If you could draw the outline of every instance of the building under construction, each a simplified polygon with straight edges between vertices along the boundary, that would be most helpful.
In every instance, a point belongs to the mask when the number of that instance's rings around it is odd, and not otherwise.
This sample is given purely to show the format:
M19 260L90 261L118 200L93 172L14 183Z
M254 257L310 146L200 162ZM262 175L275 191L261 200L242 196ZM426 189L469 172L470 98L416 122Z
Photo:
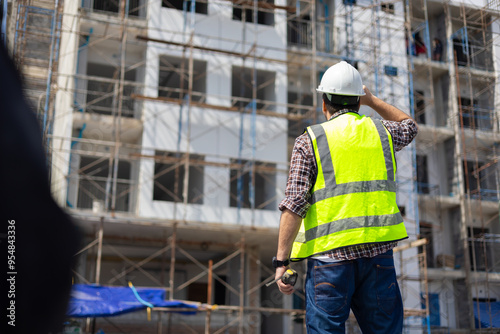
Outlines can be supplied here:
M500 228L499 207L500 81L500 0L485 0L317 0L51 0L3 1L2 37L24 78L25 92L38 116L48 159L53 197L68 211L84 233L86 245L79 253L74 283L114 286L158 287L165 290L167 299L196 303L197 314L182 314L163 307L112 317L73 319L72 325L84 333L204 333L305 333L302 278L292 296L282 296L275 285L264 287L275 277L270 258L276 254L279 218L278 203L283 199L293 141L307 126L324 120L315 88L326 68L344 59L358 68L365 83L375 95L415 117L420 129L416 141L398 154L398 202L410 237L394 251L405 310L405 333L447 333L498 332L500 313ZM352 316L347 325L348 333L360 333ZM379 118L370 108L362 107L361 113ZM304 275L304 262L292 266Z

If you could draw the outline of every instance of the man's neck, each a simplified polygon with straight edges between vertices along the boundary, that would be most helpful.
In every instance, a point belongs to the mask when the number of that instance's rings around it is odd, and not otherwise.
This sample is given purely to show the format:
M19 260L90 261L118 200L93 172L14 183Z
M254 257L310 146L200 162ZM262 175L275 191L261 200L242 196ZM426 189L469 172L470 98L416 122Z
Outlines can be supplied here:
M350 109L343 109L341 110L340 110L331 115L328 119L329 120L331 120L343 114L350 112L355 113L359 113L355 111Z

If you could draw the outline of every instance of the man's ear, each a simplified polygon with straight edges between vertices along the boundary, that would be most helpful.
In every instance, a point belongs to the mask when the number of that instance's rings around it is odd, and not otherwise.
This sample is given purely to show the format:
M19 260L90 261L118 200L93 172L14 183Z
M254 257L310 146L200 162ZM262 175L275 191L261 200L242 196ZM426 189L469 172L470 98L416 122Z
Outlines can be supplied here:
M324 115L326 120L328 120L330 116L327 107L326 109L326 105L323 99L322 106L322 111Z

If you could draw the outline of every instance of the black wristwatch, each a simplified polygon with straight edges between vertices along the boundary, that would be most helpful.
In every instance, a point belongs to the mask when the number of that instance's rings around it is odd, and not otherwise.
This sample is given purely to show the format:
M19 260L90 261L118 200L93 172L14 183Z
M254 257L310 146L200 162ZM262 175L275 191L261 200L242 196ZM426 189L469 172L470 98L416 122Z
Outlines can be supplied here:
M275 268L281 267L285 267L289 265L289 259L287 259L283 261L277 260L277 258L275 257L273 257L272 262L272 266Z

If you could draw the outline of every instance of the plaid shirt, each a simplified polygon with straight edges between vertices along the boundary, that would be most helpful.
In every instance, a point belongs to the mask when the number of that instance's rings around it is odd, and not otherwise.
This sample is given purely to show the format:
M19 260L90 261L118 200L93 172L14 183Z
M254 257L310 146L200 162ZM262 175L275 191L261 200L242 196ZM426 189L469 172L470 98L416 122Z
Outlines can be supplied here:
M278 206L282 212L285 208L304 218L310 206L309 199L311 195L310 190L316 178L317 170L312 144L308 134L304 133L296 139L292 154L289 175L285 192L285 197ZM384 253L397 245L397 242L384 242L345 247L329 251L323 254L335 260L350 260L365 257L372 257ZM399 151L406 146L413 140L417 133L417 127L415 122L411 119L406 119L401 122L382 120L382 122L391 134L393 139L393 144L395 151ZM344 113L348 112L348 110L342 110L331 116L330 120Z

